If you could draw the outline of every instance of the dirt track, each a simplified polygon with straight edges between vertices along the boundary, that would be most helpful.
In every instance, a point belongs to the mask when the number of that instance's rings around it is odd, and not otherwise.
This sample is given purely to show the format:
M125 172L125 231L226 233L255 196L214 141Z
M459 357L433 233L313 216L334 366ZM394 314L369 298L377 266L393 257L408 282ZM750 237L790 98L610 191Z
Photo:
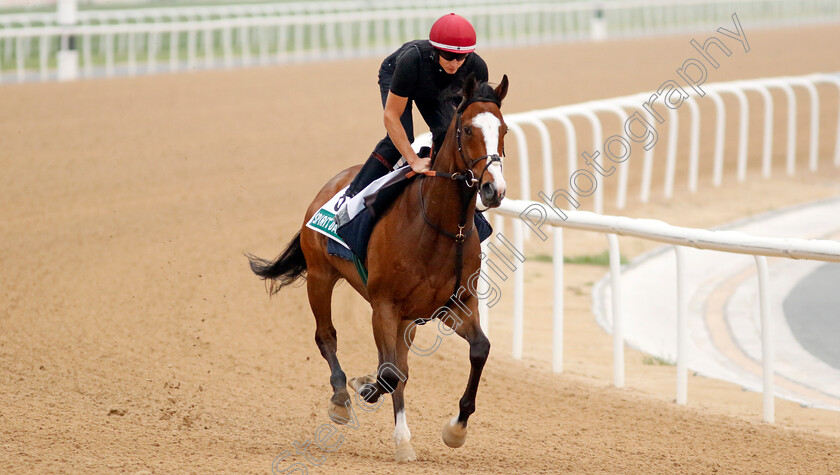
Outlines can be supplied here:
M272 257L294 233L315 190L338 170L361 161L382 134L374 60L226 72L0 88L0 159L3 199L0 211L0 282L5 290L0 305L0 472L269 472L273 459L327 423L328 370L313 341L314 324L301 286L270 299L248 269L243 251ZM325 457L321 471L351 473L622 472L828 473L840 471L840 417L778 401L778 425L760 424L760 397L719 382L691 378L689 407L671 404L673 368L644 366L638 353L628 351L628 389L610 389L609 342L588 314L588 283L602 275L604 268L568 266L567 373L548 374L543 339L547 298L529 300L526 362L511 360L505 304L495 313L490 333L493 344L466 447L451 451L440 442L440 426L454 414L468 373L467 345L451 336L434 356L411 358L412 373L407 392L408 419L419 461L409 466L392 463L392 414L388 401L377 412L359 414L359 429L342 429L343 445ZM494 81L507 72L512 86L503 112L514 112L655 89L688 57L697 56L684 36L593 44L586 43L484 52ZM838 174L824 166L819 175L802 172L795 181L777 179L684 194L666 205L631 205L630 214L658 217L683 225L712 226L750 213L838 193ZM752 51L735 50L708 81L840 70L840 27L812 27L800 30L752 31L744 20ZM367 305L345 285L335 294L334 305L341 363L350 376L371 372L376 361ZM586 236L568 240L571 252L600 251ZM546 289L547 270L534 264L533 288ZM631 241L624 247L632 256L647 246ZM280 467L306 460L298 454Z

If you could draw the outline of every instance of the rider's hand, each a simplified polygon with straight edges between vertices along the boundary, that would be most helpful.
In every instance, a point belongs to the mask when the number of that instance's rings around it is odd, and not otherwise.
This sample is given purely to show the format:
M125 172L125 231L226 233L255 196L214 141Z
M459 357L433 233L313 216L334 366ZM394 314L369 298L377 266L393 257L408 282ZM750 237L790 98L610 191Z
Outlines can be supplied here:
M430 170L431 158L419 158L416 154L411 162L410 160L410 165L413 171L419 174Z

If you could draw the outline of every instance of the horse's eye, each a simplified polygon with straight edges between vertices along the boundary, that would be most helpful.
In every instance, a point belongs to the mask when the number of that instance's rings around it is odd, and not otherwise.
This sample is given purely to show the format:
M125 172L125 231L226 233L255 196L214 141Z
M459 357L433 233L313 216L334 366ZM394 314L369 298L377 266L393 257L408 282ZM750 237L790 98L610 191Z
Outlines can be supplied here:
M472 130L471 126L465 126L464 129L465 134L469 136L473 135L472 134Z

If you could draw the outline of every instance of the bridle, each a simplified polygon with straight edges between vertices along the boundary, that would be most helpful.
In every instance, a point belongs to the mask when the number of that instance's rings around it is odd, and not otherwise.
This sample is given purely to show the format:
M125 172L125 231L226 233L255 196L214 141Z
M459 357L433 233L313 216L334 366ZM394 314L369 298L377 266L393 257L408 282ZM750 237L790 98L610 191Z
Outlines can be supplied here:
M467 225L467 213L470 203L474 198L477 188L490 165L494 163L501 163L501 156L497 154L488 154L474 159L470 158L462 145L462 114L470 104L477 102L491 102L500 107L500 103L497 99L485 98L472 98L459 106L456 117L456 140L459 154L466 167L465 171L452 173L430 171L421 175L428 177L448 178L454 181L462 181L466 188L461 190L461 203L458 230L457 234L445 230L428 219L421 184L419 190L422 214L425 221L430 227L462 244L475 228L469 229L465 235L464 230ZM472 170L476 165L483 160L488 161L477 179Z
M501 157L497 154L489 154L473 159L467 155L462 146L462 122L461 118L463 113L470 104L476 102L490 102L496 104L500 109L501 105L498 100L486 98L473 98L459 106L456 118L456 138L459 154L466 165L466 170L464 174L468 173L471 178L465 178L465 182L468 187L473 187L480 183L490 165L497 162L501 164ZM482 160L487 160L487 162L482 170L481 175L476 179L472 171L473 167Z
M456 117L456 141L460 157L466 167L462 172L449 173L432 171L423 173L423 177L439 177L463 182L465 186L460 189L461 204L460 209L457 234L446 230L431 221L427 216L423 193L423 183L418 187L422 214L425 222L431 227L440 233L453 239L456 245L456 280L453 293L448 301L447 306L459 293L463 263L463 249L465 241L475 230L474 225L466 231L469 206L474 200L480 183L490 165L494 163L501 163L501 156L497 154L488 154L474 159L470 158L462 145L462 114L471 103L478 102L491 102L500 107L500 103L497 99L485 98L471 98L459 106ZM472 170L477 164L483 160L487 162L478 178L476 178ZM426 323L427 319L417 319L418 324Z

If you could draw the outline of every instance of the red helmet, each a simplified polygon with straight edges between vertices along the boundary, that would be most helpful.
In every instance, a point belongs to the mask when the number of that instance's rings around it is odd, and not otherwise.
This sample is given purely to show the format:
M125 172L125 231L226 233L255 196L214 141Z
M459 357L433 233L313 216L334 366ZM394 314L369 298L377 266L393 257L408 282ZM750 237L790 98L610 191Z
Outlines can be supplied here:
M431 45L436 48L447 51L457 53L468 53L474 51L476 46L476 35L475 30L469 21L453 12L438 19L433 25L430 31L429 38Z

